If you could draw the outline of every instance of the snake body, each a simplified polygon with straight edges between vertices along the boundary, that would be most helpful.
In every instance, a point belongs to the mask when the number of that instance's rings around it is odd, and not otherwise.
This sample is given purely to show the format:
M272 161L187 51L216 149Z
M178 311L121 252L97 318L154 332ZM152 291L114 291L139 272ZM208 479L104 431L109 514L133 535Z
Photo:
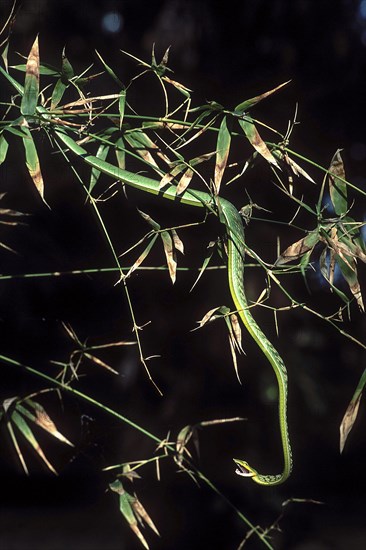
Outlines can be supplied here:
M259 473L245 461L238 459L233 459L237 466L236 473L242 476L249 477L258 484L268 486L278 485L284 482L290 475L292 468L292 458L287 419L287 407L288 379L286 367L281 357L255 321L248 306L244 288L244 260L245 238L242 220L238 211L232 203L225 199L216 197L216 202L220 210L220 220L225 225L228 241L228 279L231 295L236 308L243 323L249 333L270 363L277 378L279 394L278 400L279 412L279 422L284 460L283 472L275 475L264 475ZM158 181L117 167L90 154L73 140L62 128L54 127L55 136L72 152L92 167L111 177L137 189L171 200L197 207L215 209L215 203L210 194L201 191L188 189L177 198L175 185L168 185L161 189ZM15 80L0 66L0 72L15 88L23 96L24 88ZM37 112L47 120L48 114L46 108L37 105Z
M237 466L236 474L249 477L258 484L269 486L281 484L288 478L292 469L292 459L287 420L287 398L288 376L284 362L274 347L262 331L253 317L248 306L244 288L244 250L245 238L242 220L238 211L232 203L220 197L216 199L220 212L220 220L225 225L228 242L228 280L233 301L240 317L248 332L271 364L277 379L279 394L278 400L279 408L279 422L284 459L284 465L282 473L275 475L266 475L260 474L245 461L238 459L233 459ZM120 168L89 154L86 150L81 147L66 133L60 130L54 131L66 147L92 167L111 177L137 189L171 200L197 207L216 207L210 194L196 190L187 190L177 198L175 185L168 185L161 189L158 181Z

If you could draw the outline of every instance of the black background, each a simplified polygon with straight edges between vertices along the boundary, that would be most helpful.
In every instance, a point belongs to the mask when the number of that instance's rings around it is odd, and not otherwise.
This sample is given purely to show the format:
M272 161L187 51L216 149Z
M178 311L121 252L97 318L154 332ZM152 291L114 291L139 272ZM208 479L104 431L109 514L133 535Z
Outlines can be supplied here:
M246 356L240 359L243 388L237 384L223 326L217 323L192 333L196 321L213 306L230 303L224 272L210 276L190 295L193 273L180 273L174 289L166 275L140 272L129 284L138 322L152 321L141 334L146 355L162 354L148 365L165 396L158 397L131 347L105 355L123 375L116 380L92 366L79 386L163 439L170 429L173 438L183 426L215 418L244 416L247 422L208 428L200 432L200 468L253 523L266 527L278 517L287 498L319 499L323 504L289 504L272 541L276 549L359 549L366 547L364 462L366 453L363 404L343 457L338 456L339 424L363 369L365 353L318 319L297 310L280 316L280 337L277 341L271 315L259 309L257 318L284 358L290 375L289 413L295 465L292 477L279 488L266 489L235 476L231 457L244 456L261 470L277 471L281 466L273 372L248 338L244 337ZM26 55L39 32L41 60L58 65L63 46L77 71L96 61L95 48L127 83L134 69L119 50L126 50L148 61L154 41L158 57L171 44L170 62L175 78L195 91L196 105L211 99L229 107L290 79L292 84L259 106L254 113L268 124L284 131L298 103L300 124L295 130L290 146L326 167L337 148L342 148L348 179L365 190L365 163L366 19L361 18L365 3L351 0L251 0L218 2L177 0L116 2L36 0L22 3L11 40L11 63L19 63L15 50ZM111 477L100 470L110 464L151 456L155 445L131 428L123 427L86 404L64 397L64 412L53 395L44 399L62 431L77 445L74 451L43 442L60 475L55 480L29 455L30 479L24 478L3 432L0 460L1 491L0 546L5 549L128 549L140 547L119 514L116 499L105 491ZM114 286L116 275L96 275L0 282L2 352L53 374L49 359L66 360L73 347L61 328L61 321L70 323L82 339L98 343L131 338L131 322L122 288ZM38 200L14 145L2 170L1 192L8 192L3 204L32 214L26 226L4 230L2 240L17 249L17 256L1 251L2 273L29 273L111 266L108 248L78 186L57 157L43 165L49 211ZM200 489L169 464L162 466L162 480L157 482L153 466L146 468L134 488L162 534L161 540L145 530L151 548L237 548L247 531L230 507L203 485ZM118 252L125 250L147 230L136 212L136 205L166 225L200 220L199 214L130 193L128 202L121 198L102 207ZM272 190L268 171L249 176L247 188L254 202L271 209L279 217L291 219L282 195ZM317 276L310 279L311 295L306 292L300 277L289 284L292 291L325 314L334 311L338 302ZM181 265L199 266L208 241L217 236L217 227L210 223L206 229L182 233L187 251ZM247 240L269 261L275 258L276 236L272 226L250 224ZM24 395L38 387L38 381L3 366L1 396ZM145 86L136 87L135 102L140 113L159 111L162 94L149 80ZM107 12L118 12L122 23L119 33L105 31L101 21ZM247 274L247 292L257 297L265 284L254 269ZM353 308L353 323L345 326L358 338L364 339L365 319ZM240 207L247 199L239 184L227 194ZM359 219L365 215L364 200L359 194L355 208ZM315 200L318 190L303 182L301 189ZM271 305L285 306L282 296L274 290ZM264 548L253 535L245 548ZM3 20L12 2L0 1ZM298 235L282 235L283 243L288 244ZM105 93L102 83L96 83L96 90ZM309 170L320 184L319 172ZM163 262L158 253L152 261Z

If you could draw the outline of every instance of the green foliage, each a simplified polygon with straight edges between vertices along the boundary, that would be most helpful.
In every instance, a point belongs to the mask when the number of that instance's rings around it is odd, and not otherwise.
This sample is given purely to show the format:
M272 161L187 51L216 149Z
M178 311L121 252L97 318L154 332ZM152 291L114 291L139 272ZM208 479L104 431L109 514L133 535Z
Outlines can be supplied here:
M186 473L198 483L203 482L218 495L218 490L196 464L189 446L193 442L198 449L198 431L209 426L238 419L225 419L181 427L175 440L164 440L79 389L81 365L88 363L103 367L107 374L117 375L117 370L96 354L108 347L135 344L140 361L154 387L160 391L150 372L139 325L129 291L129 281L139 269L167 270L174 284L179 268L176 252L184 253L183 239L177 234L192 225L201 226L210 215L220 219L220 198L227 183L245 184L245 172L258 162L264 164L269 180L262 185L271 185L271 177L288 202L288 212L295 212L290 221L276 221L285 225L290 239L300 231L302 236L281 252L275 262L264 261L255 250L244 243L246 254L265 275L269 284L248 307L259 307L270 298L272 282L287 300L287 308L298 307L324 320L356 345L366 348L365 344L342 328L342 314L352 309L354 303L364 309L357 267L358 262L366 262L365 244L361 237L362 224L351 215L352 206L351 191L356 201L366 193L347 181L340 150L336 151L328 169L324 168L290 149L286 134L271 129L247 113L264 99L281 89L286 83L242 102L232 110L213 101L191 109L192 91L167 76L169 49L158 64L153 48L150 64L127 54L144 68L126 87L111 67L96 53L102 72L97 75L76 74L63 50L60 69L53 69L40 61L37 36L25 65L11 66L21 75L19 79L8 72L6 62L0 69L3 87L8 86L9 100L2 116L0 131L0 163L7 163L9 147L23 147L25 164L31 180L43 202L50 183L42 177L41 165L46 154L37 144L39 133L47 137L56 151L64 155L65 168L72 168L85 193L88 205L94 212L115 262L114 268L129 306L134 339L96 345L81 341L70 325L62 324L74 347L66 362L53 362L62 369L54 376L2 355L0 360L10 368L22 369L57 390L89 403L141 433L156 444L161 454L146 459L126 462L105 469L118 469L117 478L109 484L110 492L118 494L120 512L143 546L149 547L139 527L145 522L157 535L158 531L136 495L125 490L125 477L130 483L149 462L172 461L180 472ZM152 229L123 254L129 257L143 244L144 249L123 266L101 208L103 174L108 174L118 181L120 173L131 167L129 178L155 194L179 202L183 194L200 201L196 188L199 183L213 199L205 205L204 220L191 224L164 227L149 214L139 213ZM4 401L1 416L24 471L28 471L18 438L28 442L50 471L57 472L41 449L32 425L40 427L65 444L72 445L58 430L39 401L41 390L34 396L10 398ZM331 315L325 315L293 297L285 284L288 273L306 277L317 262L324 279L341 300L342 305ZM145 116L137 114L126 99L133 94L133 84L146 72L153 73L163 91L165 104L161 116ZM200 329L212 321L224 322L235 372L240 382L237 354L242 353L242 335L237 313L227 304L213 307L199 322ZM221 269L226 245L219 234L216 242L210 242L194 285L202 281L210 269ZM341 425L341 450L355 421L365 381L363 374ZM102 96L84 95L81 88L91 83L96 75L118 86L118 92ZM229 505L257 539L260 546L273 548L269 535L275 527L265 531L256 527L233 504ZM317 181L324 174L316 204L309 202L296 190L297 180ZM162 244L166 262L164 266L145 265L157 242ZM251 203L241 210L245 223L255 218L254 208L266 210ZM86 178L77 172L76 160L91 164L91 158L93 162ZM142 172L152 173L159 181L157 189L149 190L146 177ZM294 223L299 211L307 217L308 228L299 228ZM325 191L329 192L334 213L327 213L323 201ZM276 143L262 138L258 126L275 136ZM339 287L334 277L336 265L342 274L343 286ZM293 158L315 170L311 177ZM65 90L73 94L73 101L62 104ZM51 273L26 274L22 277L61 276ZM41 77L49 84L40 92ZM199 153L189 153L191 143ZM217 250L219 258L216 265L212 265ZM8 57L8 42L2 60ZM260 223L275 223L268 217ZM276 321L276 308L266 304L272 310ZM104 272L98 265L94 272ZM248 196L240 189L245 201ZM75 145L66 149L67 143Z

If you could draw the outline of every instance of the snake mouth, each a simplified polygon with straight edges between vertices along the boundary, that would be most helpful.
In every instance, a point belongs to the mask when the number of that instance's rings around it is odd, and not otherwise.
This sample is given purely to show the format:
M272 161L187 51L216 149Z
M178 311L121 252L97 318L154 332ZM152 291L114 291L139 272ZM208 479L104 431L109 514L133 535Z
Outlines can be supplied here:
M243 465L239 460L233 459L237 467L235 471L236 474L241 476L244 477L252 477L255 475L252 471L245 467L244 463Z

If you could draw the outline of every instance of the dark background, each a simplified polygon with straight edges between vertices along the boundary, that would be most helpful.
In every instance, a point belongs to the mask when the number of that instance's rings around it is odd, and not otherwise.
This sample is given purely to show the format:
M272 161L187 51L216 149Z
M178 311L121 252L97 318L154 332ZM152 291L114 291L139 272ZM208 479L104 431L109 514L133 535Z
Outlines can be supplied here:
M363 370L365 353L318 319L297 310L279 317L280 337L277 341L270 313L259 310L257 320L278 348L288 367L290 379L289 414L294 456L294 473L285 485L270 490L235 476L231 457L245 457L262 471L279 471L281 464L273 371L245 335L246 356L239 361L244 387L237 385L223 324L217 323L192 333L195 322L214 306L231 303L224 274L210 275L190 294L194 274L181 272L173 289L167 275L141 272L129 283L138 323L153 322L141 333L146 355L162 354L148 365L165 395L160 399L149 382L133 348L120 349L105 356L122 374L117 380L92 366L79 385L159 437L175 436L183 426L215 418L244 416L247 422L208 428L200 432L200 468L255 525L270 526L282 511L281 503L291 498L320 500L323 504L290 504L272 541L276 548L303 550L366 548L364 463L366 453L363 404L343 456L339 456L339 424ZM342 148L348 179L365 190L366 2L353 0L251 0L218 2L173 0L116 2L36 0L22 3L11 40L11 63L19 63L15 50L26 55L39 32L41 60L58 65L63 45L77 71L96 61L95 48L127 83L135 67L119 52L120 48L149 61L153 41L159 57L171 45L170 63L176 79L194 90L195 104L214 99L229 108L290 78L292 84L256 108L255 115L284 132L298 102L300 124L295 130L290 146L326 167L337 148ZM104 491L112 478L100 471L106 465L151 456L154 444L130 428L119 425L91 407L66 397L61 408L54 397L45 398L62 431L77 445L75 451L45 444L61 476L54 480L29 456L31 479L23 477L3 431L0 465L1 492L0 547L6 549L132 549L140 546L120 516L115 498ZM114 286L115 275L99 275L0 282L2 352L53 374L50 359L66 361L72 348L60 325L61 321L70 323L82 339L97 343L131 338L130 318L122 288ZM72 176L56 158L43 166L49 210L40 204L14 147L1 174L6 206L31 213L26 226L4 230L2 240L17 249L18 255L1 252L2 273L26 273L111 266L112 260L94 218ZM238 548L246 529L226 503L205 487L197 488L188 477L175 473L173 465L163 465L161 482L157 481L153 467L143 469L144 479L134 483L136 492L160 530L161 539L146 531L151 548ZM196 222L200 215L130 193L128 202L121 199L104 207L117 250L121 253L147 230L135 211L137 205L164 224ZM271 209L277 217L288 220L293 213L281 194L272 191L269 172L249 176L247 188L254 202ZM292 292L323 313L333 312L338 302L316 275L310 280L311 294L307 294L300 277L289 282ZM199 266L208 241L217 237L217 226L182 233L187 251L181 265ZM268 260L275 258L277 232L269 225L251 224L248 230L249 243ZM40 383L2 366L2 398L29 393ZM155 85L140 87L135 100L141 114L159 111L162 96ZM353 323L345 326L356 338L364 339L365 319L353 308ZM258 296L265 284L252 269L245 279L249 295ZM239 184L226 195L240 207L247 199ZM357 195L356 214L361 219L365 216L364 199ZM303 182L300 188L315 200L318 190ZM272 306L285 306L282 296L273 291ZM9 11L11 1L0 1L2 20ZM264 548L254 536L245 547ZM298 235L282 235L283 243L289 244ZM117 31L108 30L108 13ZM320 184L320 174L308 169Z

